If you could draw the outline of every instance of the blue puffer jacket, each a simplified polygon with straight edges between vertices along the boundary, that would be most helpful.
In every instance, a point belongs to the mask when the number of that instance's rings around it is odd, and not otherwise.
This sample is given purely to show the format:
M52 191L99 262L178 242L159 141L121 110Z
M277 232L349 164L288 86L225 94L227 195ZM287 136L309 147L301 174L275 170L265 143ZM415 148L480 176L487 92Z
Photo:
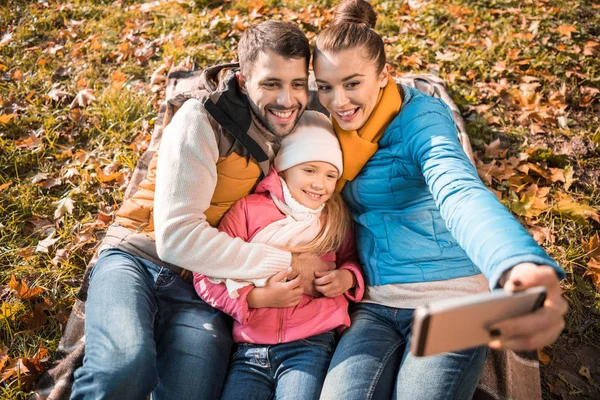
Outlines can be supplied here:
M442 101L423 94L415 89L403 86L403 104L399 114L386 130L379 144L379 149L367 163L356 178L346 184L343 193L356 223L357 244L367 283L371 285L433 281L469 276L483 272L489 281L491 288L495 288L503 272L521 262L551 265L561 278L565 275L562 269L545 252L510 213L484 185L463 150L457 138L457 129L449 109Z

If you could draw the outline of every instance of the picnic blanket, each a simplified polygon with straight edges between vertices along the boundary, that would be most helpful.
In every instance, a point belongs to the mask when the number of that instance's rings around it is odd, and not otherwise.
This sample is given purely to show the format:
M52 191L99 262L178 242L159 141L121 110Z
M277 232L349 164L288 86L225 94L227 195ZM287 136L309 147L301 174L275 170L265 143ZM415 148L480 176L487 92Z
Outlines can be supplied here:
M89 281L89 274L98 257L94 256L86 268L81 287L56 352L53 366L40 377L32 399L49 400L68 399L71 393L74 371L82 364L85 346L84 327L85 303ZM499 399L541 399L539 365L536 352L523 353L490 350L487 357L483 375L474 396L476 400ZM129 198L136 191L141 181L145 178L150 160L158 149L164 128L185 99L185 92L199 88L201 71L191 71L175 68L168 75L165 100L160 107L151 141L148 148L139 160L126 190L125 198ZM406 75L396 79L396 82L415 88L429 95L440 98L450 107L457 125L457 134L465 152L474 164L474 159L470 143L460 111L450 96L443 80L432 74ZM311 71L309 82L310 94L308 108L328 114L318 101L314 77Z

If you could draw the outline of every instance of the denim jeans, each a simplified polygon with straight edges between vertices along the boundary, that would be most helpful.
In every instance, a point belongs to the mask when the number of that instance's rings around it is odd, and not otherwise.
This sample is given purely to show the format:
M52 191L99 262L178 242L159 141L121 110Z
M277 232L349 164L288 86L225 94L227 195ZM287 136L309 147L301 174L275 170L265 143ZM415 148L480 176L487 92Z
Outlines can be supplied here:
M266 400L270 399L285 400L318 400L324 379L335 348L336 338L333 330L322 334L315 335L305 339L273 345L260 345L245 343L239 343L235 344L221 400Z
M330 365L323 389L321 399L326 400L340 399L349 400L382 399L408 399L412 400L431 399L471 399L483 369L487 347L480 347L473 349L427 357L415 357L409 351L413 309L398 309L375 304L360 303L354 306L351 316L352 324L343 334Z
M170 270L116 249L110 249L103 251L92 272L86 305L85 328L86 345L83 366L76 371L71 399L146 399L151 392L153 400L170 399L218 399L226 372L232 342L230 318L209 306L198 297L192 286Z

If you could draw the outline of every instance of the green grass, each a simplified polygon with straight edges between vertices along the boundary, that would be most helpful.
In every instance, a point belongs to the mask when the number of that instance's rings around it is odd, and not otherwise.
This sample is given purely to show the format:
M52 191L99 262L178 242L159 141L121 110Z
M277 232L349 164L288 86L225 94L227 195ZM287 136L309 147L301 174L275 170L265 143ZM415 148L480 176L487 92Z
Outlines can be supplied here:
M332 1L251 0L240 2L210 0L165 1L149 6L140 1L121 1L122 7L112 1L75 0L40 3L18 0L0 6L0 40L9 31L13 37L0 45L0 115L17 114L9 123L0 123L0 185L13 182L0 191L0 297L4 307L0 319L0 343L7 347L10 359L32 358L41 346L49 350L50 362L86 265L106 227L98 221L99 212L113 214L123 198L123 187L145 147L154 125L159 102L164 95L164 85L153 91L149 77L161 65L193 64L198 68L234 60L240 25L267 19L294 19L312 39L324 22L325 11L337 3ZM600 169L597 147L600 142L600 95L581 92L600 88L600 53L585 55L586 43L599 40L600 8L592 1L537 0L433 1L416 2L375 1L379 13L378 30L382 35L395 73L433 71L447 80L451 94L465 116L469 133L480 160L493 161L483 156L484 146L499 137L512 156L536 147L551 150L532 154L530 161L541 167L573 168L576 180L567 191L560 182L548 183L531 174L520 178L551 188L547 203L556 204L560 193L567 193L581 203L600 208L598 189ZM544 370L543 388L548 399L587 389L556 368L577 346L597 346L599 335L600 296L586 272L588 259L584 245L599 228L598 223L582 217L578 221L547 211L530 220L550 230L555 239L544 246L569 272L562 286L571 306L565 331L558 343L545 350L553 360ZM518 101L519 85L528 79L540 84L535 90L541 107L548 107L543 133L532 134L530 124L536 117L527 117ZM24 399L30 394L39 371L8 378L0 386L1 398ZM7 287L12 275L43 291L33 299L22 299ZM69 109L73 96L83 89L90 89L97 100L82 109ZM37 306L44 304L47 323L32 330L25 319ZM55 220L56 202L68 197L73 201L73 212ZM96 172L108 168L122 173L122 181L99 182ZM31 251L52 232L57 240L47 254ZM493 181L492 188L502 190L507 205L516 188L506 182ZM563 111L551 101L563 84L567 87ZM61 101L52 100L48 94L59 89L69 94ZM93 233L91 240L78 245L77 238L82 230ZM111 77L123 73L123 88L112 87ZM577 373L580 366L589 367L595 380L600 379L591 365L563 366ZM576 27L569 37L559 30L563 25ZM250 20L249 8L259 7L259 16ZM56 265L52 260L65 248L66 256ZM32 179L42 172L48 178L35 183ZM61 179L52 187L42 187L52 179ZM560 125L557 118L564 117L567 124ZM408 62L416 54L420 61ZM27 147L26 137L35 144Z

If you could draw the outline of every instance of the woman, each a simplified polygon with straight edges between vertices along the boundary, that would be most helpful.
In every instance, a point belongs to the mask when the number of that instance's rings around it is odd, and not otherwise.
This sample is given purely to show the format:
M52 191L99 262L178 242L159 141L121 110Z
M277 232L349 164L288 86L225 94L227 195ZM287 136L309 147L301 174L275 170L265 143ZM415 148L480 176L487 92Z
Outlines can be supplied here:
M534 349L553 342L564 326L563 316L568 306L560 296L559 279L565 274L483 184L459 144L451 112L442 102L405 86L399 91L389 73L382 39L373 29L377 17L370 4L362 0L349 0L339 4L332 24L317 36L314 65L320 101L330 113L344 153L344 171L338 186L349 206L356 225L357 245L368 289L362 302L353 309L351 326L342 337L331 364L322 394L323 399L358 399L388 397L392 389L396 398L472 398L482 370L487 348L483 347L425 358L414 357L408 352L413 308L434 300L474 294L501 286L510 291L540 285L547 286L548 296L543 308L531 315L501 322L490 329L490 348Z

